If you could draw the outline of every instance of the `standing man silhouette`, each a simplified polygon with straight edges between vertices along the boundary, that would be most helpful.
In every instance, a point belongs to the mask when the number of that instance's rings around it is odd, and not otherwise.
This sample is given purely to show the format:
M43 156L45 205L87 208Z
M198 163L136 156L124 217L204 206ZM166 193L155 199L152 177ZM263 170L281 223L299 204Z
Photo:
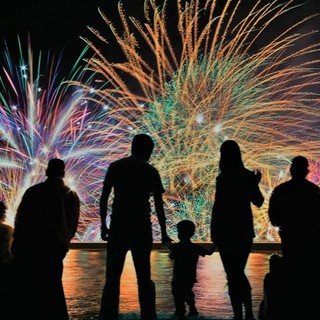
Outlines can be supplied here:
M290 168L291 179L275 187L270 197L268 213L271 224L278 227L285 267L286 274L289 278L288 279L290 297L291 315L294 318L300 316L306 319L308 317L312 318L318 316L318 303L316 295L310 295L306 294L310 289L311 284L318 284L320 280L319 275L320 265L315 256L319 249L319 239L320 229L318 219L320 212L320 187L310 181L306 178L309 172L309 163L306 157L300 156L296 156L292 161Z
M118 320L119 306L120 280L127 252L131 250L133 260L136 272L141 313L141 320L156 320L155 287L151 277L150 255L153 241L151 219L150 221L151 206L149 200L152 195L161 231L162 243L172 242L166 231L166 220L162 195L164 190L159 173L155 167L148 163L154 147L151 137L145 134L138 134L132 139L131 155L111 163L106 173L100 200L101 236L102 240L108 241L107 246L106 269L106 282L103 290L99 320ZM110 216L110 229L107 228L106 220L108 215L108 203L112 188L114 196Z
M14 295L11 302L13 306L9 312L10 316L6 319L14 320L24 318L39 320L69 320L62 281L63 271L63 261L69 249L69 243L76 233L80 210L80 202L77 193L64 184L65 164L63 160L55 158L49 161L46 170L47 180L30 187L26 190L18 207L14 225L14 237L12 245L12 252L14 256Z

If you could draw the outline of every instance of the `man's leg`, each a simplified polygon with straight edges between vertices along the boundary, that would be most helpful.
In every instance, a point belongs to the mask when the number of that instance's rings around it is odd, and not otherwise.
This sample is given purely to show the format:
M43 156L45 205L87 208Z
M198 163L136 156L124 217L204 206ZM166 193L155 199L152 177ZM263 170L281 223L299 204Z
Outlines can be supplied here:
M157 320L156 311L156 294L154 282L151 279L151 269L150 262L151 246L145 246L147 247L133 248L131 250L134 264L137 276L138 286L139 298L141 313L141 320Z
M120 284L120 280L123 269L126 256L127 250L124 246L119 246L108 243L107 249L106 268L106 281L104 286L103 291L100 310L99 316L99 320L118 320L119 306Z

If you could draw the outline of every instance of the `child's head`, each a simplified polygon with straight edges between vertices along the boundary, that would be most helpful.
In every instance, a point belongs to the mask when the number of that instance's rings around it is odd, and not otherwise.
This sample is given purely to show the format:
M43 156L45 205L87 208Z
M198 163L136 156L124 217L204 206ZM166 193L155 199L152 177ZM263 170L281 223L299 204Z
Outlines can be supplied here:
M195 231L195 225L192 221L188 220L182 220L177 224L178 238L183 241L183 240L187 240L191 238L194 235Z

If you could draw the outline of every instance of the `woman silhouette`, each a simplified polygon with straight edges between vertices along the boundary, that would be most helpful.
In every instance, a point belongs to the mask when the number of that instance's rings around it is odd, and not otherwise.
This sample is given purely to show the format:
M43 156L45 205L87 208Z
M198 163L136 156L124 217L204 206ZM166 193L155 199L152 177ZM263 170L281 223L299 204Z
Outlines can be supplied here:
M261 171L252 172L246 169L243 163L239 145L234 140L228 140L223 142L220 149L219 174L216 180L216 188L215 199L212 211L211 230L211 238L217 247L226 273L228 284L228 290L235 320L242 320L243 316L242 307L245 306L245 320L254 319L252 308L251 287L245 272L246 263L252 248L253 240L255 236L251 203L258 207L262 206L264 199L258 185L261 179Z

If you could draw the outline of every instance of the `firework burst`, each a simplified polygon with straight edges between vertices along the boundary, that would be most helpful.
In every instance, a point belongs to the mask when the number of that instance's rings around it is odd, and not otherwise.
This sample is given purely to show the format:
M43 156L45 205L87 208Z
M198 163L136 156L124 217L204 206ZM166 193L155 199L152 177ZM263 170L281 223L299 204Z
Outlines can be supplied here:
M83 68L80 64L81 56L72 69L67 80L60 76L59 71L61 57L50 54L44 57L42 53L34 54L29 41L26 46L26 52L18 37L18 44L20 52L20 63L16 64L12 61L9 48L5 51L0 80L1 87L0 104L0 140L1 186L0 193L8 208L8 222L13 224L16 209L26 188L45 179L44 173L48 160L53 157L59 157L66 161L66 183L78 192L81 199L81 217L76 239L81 241L95 240L99 238L99 220L97 206L97 198L100 194L103 174L107 163L103 157L107 153L111 161L113 153L117 159L117 152L123 152L127 147L117 137L122 130L121 117L114 119L109 115L107 106L101 104L97 105L91 101L96 99L93 87L89 93L84 94L80 88L70 85L70 81L79 80L88 84L82 77Z
M235 139L241 147L245 164L252 169L261 169L264 175L260 184L266 200L263 207L254 211L257 241L277 241L275 229L270 226L266 212L270 193L275 186L288 178L287 172L291 157L301 154L316 162L319 157L319 131L314 129L319 122L319 97L312 89L319 84L319 74L315 67L320 63L312 58L319 54L319 44L305 45L305 40L317 31L300 32L312 16L294 22L284 30L274 34L269 31L281 19L289 19L291 12L300 8L291 1L284 3L274 1L266 4L262 1L250 2L252 7L244 8L240 1L226 1L224 7L218 7L217 1L202 1L176 2L177 17L173 24L168 13L168 1L164 1L162 6L158 6L154 0L145 0L144 18L139 20L126 14L125 7L120 3L118 9L121 24L119 28L100 10L101 17L112 32L112 46L117 45L122 54L118 61L108 58L108 50L115 50L107 45L111 38L106 37L98 30L91 29L95 39L84 39L95 55L88 59L87 72L93 72L97 87L99 83L108 84L101 88L97 88L98 103L111 103L113 117L125 117L129 123L126 136L114 137L115 144L118 139L129 138L138 131L150 134L156 140L156 149L152 161L161 173L166 187L165 201L168 219L169 233L174 237L174 226L181 218L189 218L198 223L197 241L210 240L209 230L211 209L213 203L220 145L226 139ZM78 83L85 92L90 90L89 85ZM111 160L110 154L105 153L106 162ZM159 230L155 229L155 237L159 236Z

